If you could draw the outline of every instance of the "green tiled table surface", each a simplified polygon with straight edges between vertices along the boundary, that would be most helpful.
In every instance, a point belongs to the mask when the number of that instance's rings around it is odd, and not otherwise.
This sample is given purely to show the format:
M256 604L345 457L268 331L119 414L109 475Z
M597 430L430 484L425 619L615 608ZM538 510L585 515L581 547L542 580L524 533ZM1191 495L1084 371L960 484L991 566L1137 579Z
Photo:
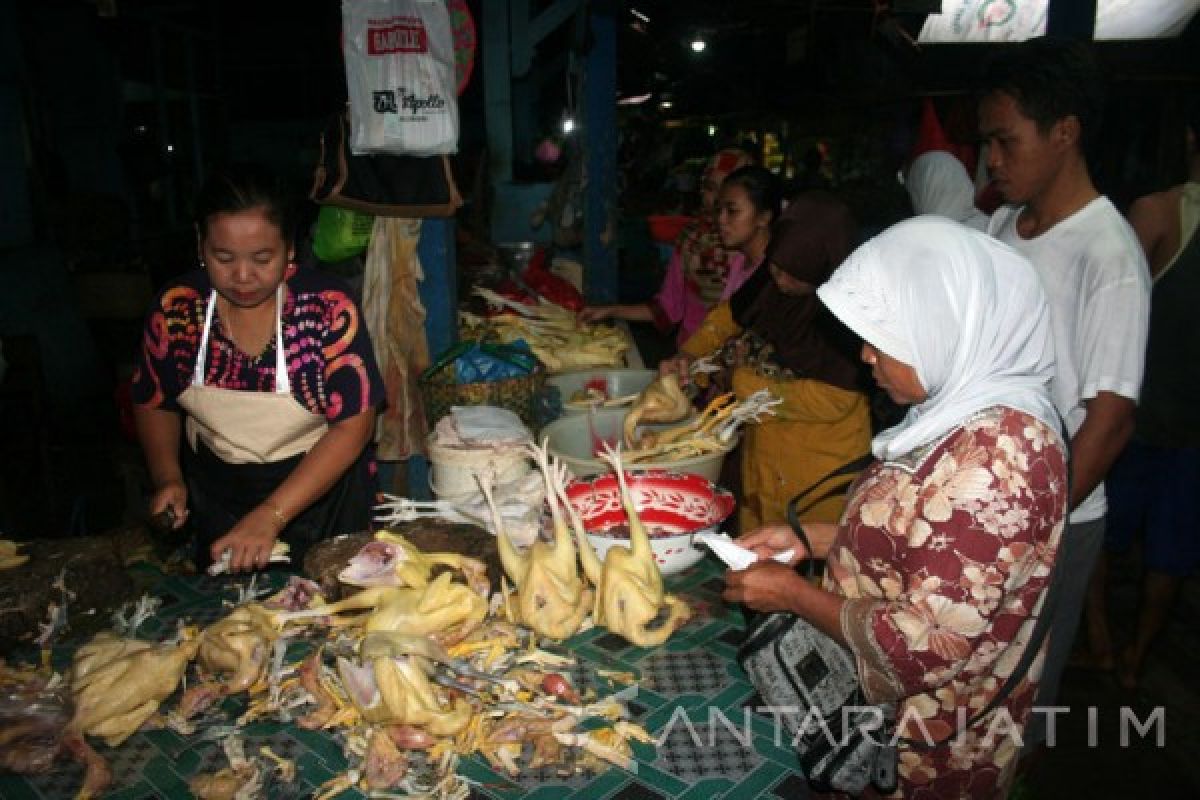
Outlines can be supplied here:
M800 798L807 794L785 734L780 740L773 717L753 711L759 700L734 658L743 630L742 612L721 603L721 566L710 558L668 581L669 589L685 597L698 615L660 648L641 649L600 628L584 632L565 643L580 661L570 672L579 687L614 688L594 674L597 668L635 672L640 677L637 695L627 703L634 718L662 743L657 747L635 743L636 769L628 771L614 767L600 774L559 777L552 768L527 771L514 778L494 771L478 755L462 759L458 772L474 782L471 797L483 800L604 800ZM218 742L203 738L203 730L186 738L169 730L139 732L114 749L92 740L113 768L114 784L107 798L114 800L188 797L187 783L194 775L228 766ZM292 784L272 784L266 796L274 798L303 798L347 767L341 746L332 732L309 731L276 722L255 722L242 730L248 756L267 743L275 753L298 763L298 777ZM160 638L181 619L204 626L228 612L221 601L235 599L241 578L148 576L152 594L164 600L158 615L138 629L142 638ZM82 767L63 759L52 774L29 777L0 775L0 799L73 798L82 781ZM56 666L64 669L77 642L68 642L53 653ZM233 721L242 708L236 697L222 707ZM272 573L272 585L281 587L287 575ZM365 797L356 790L346 790L339 798Z

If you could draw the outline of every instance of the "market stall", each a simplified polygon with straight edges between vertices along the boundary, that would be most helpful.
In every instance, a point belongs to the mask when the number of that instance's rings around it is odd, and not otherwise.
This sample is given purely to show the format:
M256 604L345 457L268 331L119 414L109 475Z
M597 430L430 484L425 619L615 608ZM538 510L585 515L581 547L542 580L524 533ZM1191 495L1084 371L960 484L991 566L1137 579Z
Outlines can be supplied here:
M471 797L510 799L525 797L705 797L721 792L741 798L794 796L799 782L795 761L770 714L755 711L754 691L733 659L744 627L741 612L725 606L719 599L723 584L717 561L710 559L667 581L667 588L694 609L694 618L659 648L639 648L606 629L593 627L545 650L563 659L561 671L584 697L619 697L634 723L643 727L659 744L633 742L627 768L597 763L571 750L560 762L532 769L523 766L511 775L477 754L464 756L456 767ZM96 749L108 762L114 778L110 797L189 797L189 784L198 776L217 772L229 764L228 740L234 733L241 741L241 752L270 768L259 797L311 797L346 775L353 730L312 730L264 717L240 726L236 722L247 710L246 695L235 695L201 717L190 734L148 725L114 748L95 742ZM135 578L148 586L148 594L163 604L136 629L139 637L154 641L170 636L180 623L204 627L229 614L230 606L251 591L251 578L167 575L145 565L134 568ZM83 783L83 767L61 759L52 771L36 776L0 776L0 798L73 797ZM319 636L308 636L289 643L284 663L299 662L324 640ZM54 647L52 665L64 670L82 642L67 639ZM258 590L278 591L287 584L288 572L272 570L253 584ZM431 780L419 754L408 765L415 783ZM177 707L178 692L162 704L162 712ZM354 787L337 796L367 796ZM593 762L592 771L580 770L585 760Z

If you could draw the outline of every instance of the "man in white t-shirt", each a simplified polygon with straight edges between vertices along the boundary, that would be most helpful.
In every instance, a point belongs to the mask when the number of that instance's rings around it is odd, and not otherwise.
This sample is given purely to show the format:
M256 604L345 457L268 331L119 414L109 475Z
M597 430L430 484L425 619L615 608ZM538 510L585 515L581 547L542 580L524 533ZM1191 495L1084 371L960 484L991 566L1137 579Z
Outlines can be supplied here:
M1150 280L1146 262L1134 232L1108 199L1097 192L1086 161L1087 146L1096 134L1103 103L1103 80L1091 50L1083 43L1037 39L1005 47L985 70L979 107L980 133L988 146L987 167L1007 204L993 215L988 231L1027 256L1040 273L1050 303L1057 364L1052 394L1071 434L1071 527L1060 547L1057 598L1035 707L1054 706L1059 683L1077 630L1090 575L1102 547L1106 507L1102 480L1133 432L1135 407L1142 376L1149 311ZM1045 742L1045 715L1035 712L1025 731L1026 748Z

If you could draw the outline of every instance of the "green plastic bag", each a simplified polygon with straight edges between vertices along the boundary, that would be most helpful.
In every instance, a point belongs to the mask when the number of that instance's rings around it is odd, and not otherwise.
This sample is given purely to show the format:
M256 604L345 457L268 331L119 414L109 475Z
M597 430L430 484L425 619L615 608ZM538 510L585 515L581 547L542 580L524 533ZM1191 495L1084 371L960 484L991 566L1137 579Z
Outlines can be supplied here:
M371 215L335 206L323 205L320 209L315 227L313 238L313 253L323 262L337 262L353 257L364 251L370 242L374 219Z

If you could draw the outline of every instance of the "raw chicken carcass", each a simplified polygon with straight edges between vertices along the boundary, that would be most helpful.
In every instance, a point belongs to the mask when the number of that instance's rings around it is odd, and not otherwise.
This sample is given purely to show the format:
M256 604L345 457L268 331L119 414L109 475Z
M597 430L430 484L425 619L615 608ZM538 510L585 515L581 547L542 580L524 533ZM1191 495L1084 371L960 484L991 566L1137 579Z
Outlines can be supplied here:
M214 675L228 674L229 678L225 684L225 693L233 694L247 690L262 676L272 645L278 636L273 624L271 612L254 603L240 606L204 631L197 655L199 664Z
M647 531L639 517L627 484L619 452L609 449L601 456L615 471L628 520L630 547L615 545L608 550L604 562L600 562L563 490L563 500L571 511L581 552L581 562L588 577L597 587L594 621L641 647L659 646L691 617L691 612L685 602L664 592L662 577L655 560ZM666 618L657 621L663 611Z
M484 489L498 533L498 548L504 570L515 585L521 622L540 635L557 640L568 638L579 630L592 602L593 592L586 588L579 572L575 547L559 506L561 501L557 486L565 485L567 472L562 463L551 459L543 442L543 446L531 445L530 450L543 476L554 528L554 540L552 544L537 540L523 552L519 552L504 528L504 523L492 499L490 487Z
M355 611L368 612L357 617L339 620L335 624L362 624L365 632L380 631L419 635L436 635L444 641L458 641L480 625L487 613L487 602L479 593L462 584L452 582L452 574L445 571L424 587L416 588L401 588L382 586L369 588L335 603L293 612L278 612L273 616L277 624L285 624L293 620L337 615Z
M23 545L13 541L0 539L0 570L14 568L22 565L29 560L29 556L25 554L20 554L19 549Z
M71 686L76 708L70 727L83 733L101 737L110 747L118 746L154 714L163 700L175 691L189 662L195 655L200 644L199 638L186 639L179 644L167 643L156 645L121 639L108 633L100 633L84 648L83 659L78 653L72 674Z
M344 658L338 659L338 673L349 697L367 722L403 724L419 727L436 736L451 736L461 732L470 720L472 713L471 706L459 698L452 703L443 700L427 677L418 657L393 657L381 655L369 660L368 664L360 666Z
M625 418L623 425L624 444L630 448L638 446L637 427L644 423L670 423L677 422L685 418L691 410L691 403L681 389L676 374L658 376L636 399Z
M484 598L489 594L490 588L485 565L477 559L455 553L425 553L398 534L383 529L375 534L375 540L364 546L350 561L348 565L338 576L339 581L349 585L364 587L398 587L419 588L427 586L432 578L435 567L444 566L461 572L467 584Z

